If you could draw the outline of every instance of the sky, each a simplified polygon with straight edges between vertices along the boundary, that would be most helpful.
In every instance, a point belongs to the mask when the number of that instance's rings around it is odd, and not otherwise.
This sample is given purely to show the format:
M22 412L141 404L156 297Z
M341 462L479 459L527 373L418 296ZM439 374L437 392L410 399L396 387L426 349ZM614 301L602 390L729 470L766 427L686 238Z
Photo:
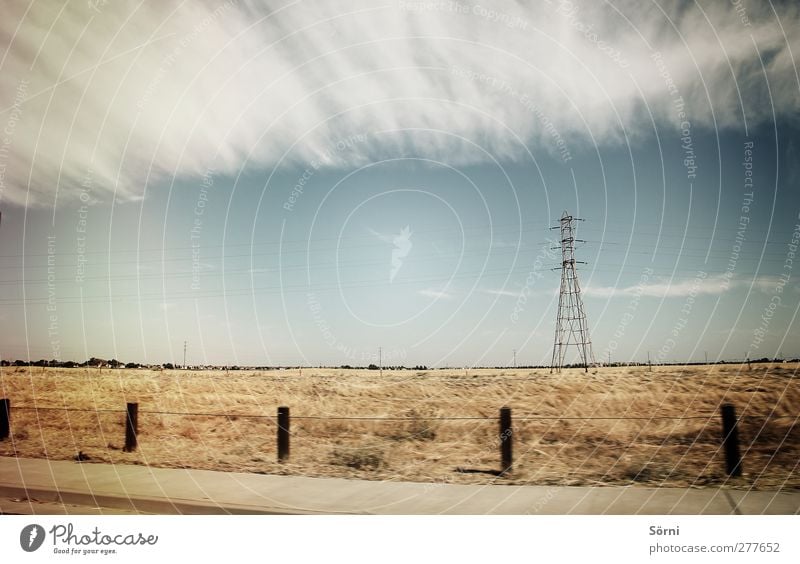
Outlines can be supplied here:
M194 365L367 365L452 366L547 365L551 361L560 281L559 219L565 211L576 217L578 274L596 361L675 362L800 356L800 260L799 76L800 12L793 2L505 2L407 1L339 3L238 1L117 3L93 0L66 2L5 2L0 10L0 359L85 360L92 356L144 363L184 362Z

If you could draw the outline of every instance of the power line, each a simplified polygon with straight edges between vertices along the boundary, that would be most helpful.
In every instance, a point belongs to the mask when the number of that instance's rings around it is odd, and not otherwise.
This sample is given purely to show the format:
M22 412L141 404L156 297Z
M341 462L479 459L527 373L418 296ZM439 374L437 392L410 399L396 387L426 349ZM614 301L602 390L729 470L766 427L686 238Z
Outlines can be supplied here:
M197 272L190 270L164 270L160 272L100 275L83 277L83 281L119 281L160 280L166 278L178 278L200 276L206 279L215 277L241 275L260 275L278 271L277 266L270 269L260 266L241 268L209 268L211 262L221 257L203 257L203 263L209 265ZM355 259L335 262L323 263L317 260L313 261L313 272L331 269L346 271L352 269L361 269L371 266L378 266L385 263L384 259ZM76 279L72 277L43 278L39 277L24 278L8 278L0 281L0 286L33 285L55 282L71 283ZM769 264L783 264L785 260L785 253L774 253L775 258L751 257L739 257L737 262L758 261ZM525 251L514 251L502 249L488 254L484 251L466 251L462 256L483 255L489 258L512 254L526 255ZM460 257L455 254L442 253L435 255L424 255L415 257L415 262L430 262L439 263L450 257ZM617 262L603 261L604 265L628 268L643 266L654 268L651 261L641 264L634 261ZM282 273L291 272L309 272L309 265L283 265L280 269ZM706 256L684 253L658 253L685 259L700 259ZM98 269L108 269L125 264L136 266L140 263L109 263L91 265ZM601 268L592 268L593 272L617 272L619 269ZM25 270L48 268L48 265L26 265ZM57 268L62 269L75 268L76 264L58 264ZM647 255L652 256L651 252L629 251L625 254ZM21 270L21 266L4 266L0 270ZM730 258L727 253L719 256L711 255L714 259L723 260ZM678 271L695 272L696 268L679 268ZM664 272L672 273L674 269L663 267ZM177 259L172 262L186 262L191 259ZM708 265L702 265L708 270ZM531 269L536 271L545 269Z
M251 259L258 257L285 257L294 256L307 257L311 253L336 253L337 247L291 250L280 249L269 251L234 254L204 254L209 247L199 247L203 252L202 257L204 261ZM137 258L129 260L117 260L101 262L87 260L87 264L118 266L129 264L133 265L184 262L191 262L193 258L190 249L169 249L170 253L164 252L164 256L155 258ZM621 247L613 252L653 255L652 244L635 242L630 244L616 241L586 239L584 243L592 245ZM705 258L708 251L708 246L703 248L690 246L668 246L660 245L655 255L661 256L669 256ZM522 241L519 246L510 246L505 248L487 247L483 249L471 249L463 253L477 254L486 253L503 254L521 252L525 249L530 249L549 244L545 241ZM56 258L98 255L102 257L118 256L135 252L133 251L116 251L112 254L106 251L90 253L57 253ZM740 250L740 258L743 253L752 253L754 257L770 256L779 257L785 256L785 250L763 251L759 248ZM75 267L75 261L66 263L60 262L53 265L43 263L26 264L24 268ZM361 249L382 249L387 245L370 243L337 248L346 251ZM53 255L35 254L7 255L1 258L45 258ZM731 254L729 249L722 247L709 252L719 258L726 258ZM22 264L0 265L0 269L10 269L21 268ZM184 256L166 256L178 250L186 251ZM449 256L460 256L460 253L442 253ZM481 242L486 242L482 237Z
M627 235L635 235L636 238L649 237L669 238L682 240L695 239L709 242L711 234L684 235L683 229L677 229L672 234L668 228L659 231L649 231L639 226L631 225L631 229L606 228L589 226L582 228L582 232L616 233ZM476 233L475 237L485 241L488 233L494 235L532 233L538 233L545 224L534 222L521 229L516 228L517 223L493 223L491 227L483 226L467 226L463 228L466 233ZM255 248L284 245L285 246L298 245L302 247L301 252L305 252L309 239L301 239L289 239L282 241L261 241L249 243L234 243L228 242L224 245L203 245L203 249L220 249L246 247ZM193 246L166 246L167 247L120 249L113 251L114 255L130 253L164 253L168 251L191 251ZM357 235L338 237L315 237L313 242L335 242L334 248L342 241L363 240L365 236ZM728 230L717 230L719 244L726 244L730 242L728 235L736 233L737 227L732 227ZM7 258L47 257L48 253L23 253L25 254L0 255L0 260ZM754 244L776 244L785 245L788 240L754 239L748 237L747 242ZM452 227L423 230L416 229L417 234L445 233L454 234ZM58 253L63 256L90 255L94 254L103 255L110 254L105 250L65 253ZM621 245L626 243L597 239L586 242L611 245Z

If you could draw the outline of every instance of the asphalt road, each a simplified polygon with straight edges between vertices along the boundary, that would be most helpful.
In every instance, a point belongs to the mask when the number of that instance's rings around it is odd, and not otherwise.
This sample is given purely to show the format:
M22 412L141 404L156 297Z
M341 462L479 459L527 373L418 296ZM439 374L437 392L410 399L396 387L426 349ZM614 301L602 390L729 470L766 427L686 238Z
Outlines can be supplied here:
M534 514L545 515L582 514L592 515L669 514L800 514L800 491L754 491L714 488L590 487L464 485L352 480L221 472L202 470L155 468L139 465L117 465L0 457L0 512L32 514L317 514Z

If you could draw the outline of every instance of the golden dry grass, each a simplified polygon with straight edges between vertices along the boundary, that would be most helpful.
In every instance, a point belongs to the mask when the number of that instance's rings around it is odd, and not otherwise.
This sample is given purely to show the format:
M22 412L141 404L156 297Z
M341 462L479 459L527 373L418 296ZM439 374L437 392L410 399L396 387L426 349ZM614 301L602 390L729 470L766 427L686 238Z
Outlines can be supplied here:
M80 450L90 461L251 472L443 483L708 485L717 484L768 489L800 487L800 391L797 364L752 365L684 367L602 368L588 375L576 370L552 376L545 370L454 370L421 372L320 369L254 372L114 370L2 368L2 396L12 400L12 438L0 443L0 455L71 460ZM729 481L724 474L719 405L732 402L742 418L739 425L745 476ZM500 478L487 472L499 468L497 409L505 404L514 408L514 473ZM291 460L276 463L275 413L278 405L290 405L292 416ZM139 402L139 449L133 453L123 452L125 402ZM329 419L333 417L373 417L377 420ZM188 412L228 416L170 414ZM23 406L60 408L32 410Z

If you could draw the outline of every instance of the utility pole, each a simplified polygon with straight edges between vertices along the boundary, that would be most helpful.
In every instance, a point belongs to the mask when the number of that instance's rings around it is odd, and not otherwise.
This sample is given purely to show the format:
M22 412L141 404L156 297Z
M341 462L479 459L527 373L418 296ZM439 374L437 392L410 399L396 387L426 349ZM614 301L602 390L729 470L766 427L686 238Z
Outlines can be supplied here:
M382 376L382 347L379 347L379 375Z
M516 349L513 349L513 366L516 370L517 365L516 360Z
M559 372L563 366L568 346L576 346L585 371L587 373L589 364L594 364L594 360L586 317L581 296L581 292L575 265L585 263L581 261L576 261L574 255L575 243L585 242L574 237L574 230L573 221L582 221L570 215L565 210L559 221L559 225L550 229L560 229L560 247L552 247L562 250L561 281L553 353L550 372Z
M708 365L708 354L706 350L705 353L705 364Z
M186 361L187 346L187 342L185 339L184 343L183 366L184 370L187 368Z
M648 351L647 352L647 356L648 368L650 371L651 367L650 352Z

